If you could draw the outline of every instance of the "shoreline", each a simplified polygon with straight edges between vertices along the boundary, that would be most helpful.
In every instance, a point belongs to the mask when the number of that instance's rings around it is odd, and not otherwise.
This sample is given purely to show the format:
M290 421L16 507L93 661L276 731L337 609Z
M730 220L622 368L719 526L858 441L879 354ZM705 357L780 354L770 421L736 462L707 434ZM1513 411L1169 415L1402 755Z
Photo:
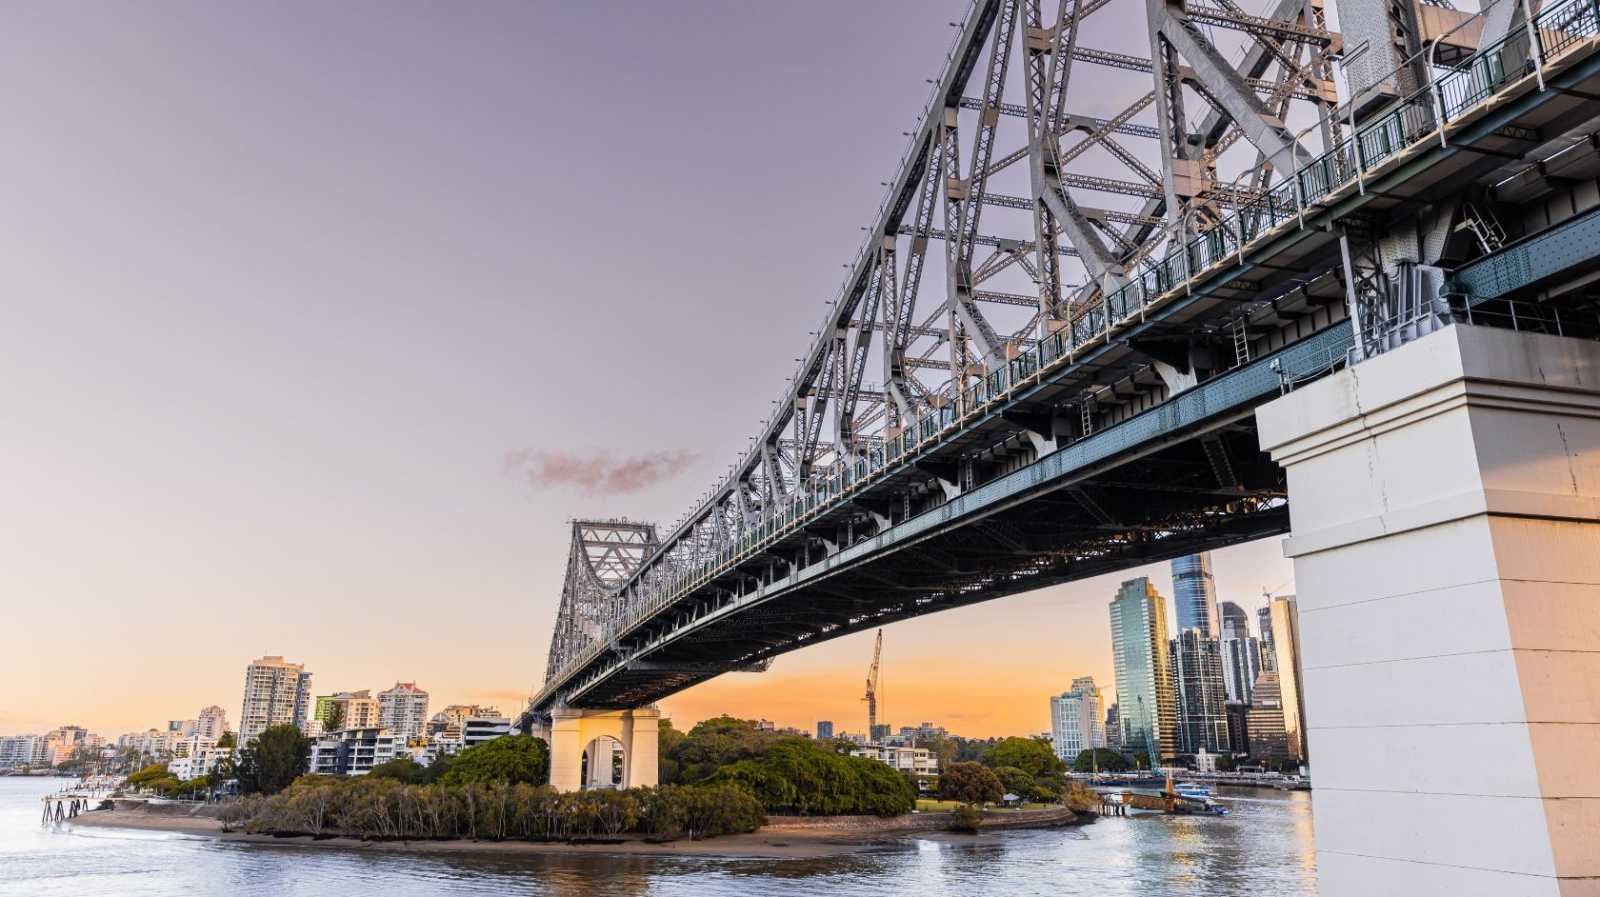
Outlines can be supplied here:
M867 816L859 827L780 817L754 833L719 836L697 841L686 838L656 844L631 835L613 843L448 840L434 841L367 841L344 837L313 838L309 836L284 837L224 831L221 821L207 816L158 813L120 807L109 810L91 810L70 821L70 827L143 830L194 836L228 842L377 851L494 854L543 853L642 856L668 856L727 859L811 859L903 848L913 839L932 837L973 838L945 831L942 819L948 814L918 814L890 822ZM1054 811L1033 811L1042 815L1035 818L998 819L990 815L984 830L1004 831L1009 828L1039 828L1081 824L1094 818L1081 815L1072 821L1046 815Z

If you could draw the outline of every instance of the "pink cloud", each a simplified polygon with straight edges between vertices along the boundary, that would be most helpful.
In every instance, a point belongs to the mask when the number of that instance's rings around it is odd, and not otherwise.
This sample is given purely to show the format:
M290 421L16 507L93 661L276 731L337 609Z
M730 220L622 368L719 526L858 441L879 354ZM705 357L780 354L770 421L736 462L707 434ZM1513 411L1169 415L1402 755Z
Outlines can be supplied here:
M680 475L698 458L697 453L687 451L655 452L618 459L603 451L582 456L559 452L520 449L507 452L504 461L505 472L521 472L533 487L540 489L571 486L588 495L621 495L637 493Z

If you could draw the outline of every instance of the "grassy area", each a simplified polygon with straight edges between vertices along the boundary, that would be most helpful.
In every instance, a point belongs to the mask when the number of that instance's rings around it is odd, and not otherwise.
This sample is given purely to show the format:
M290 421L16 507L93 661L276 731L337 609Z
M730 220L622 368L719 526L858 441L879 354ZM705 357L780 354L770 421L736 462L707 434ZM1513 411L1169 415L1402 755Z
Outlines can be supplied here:
M916 809L920 812L947 812L955 809L960 803L955 801L919 798L916 803ZM987 812L1003 813L1018 810L1031 810L1050 809L1059 805L1040 803L1028 803L1017 807L1007 807L991 806L987 808Z

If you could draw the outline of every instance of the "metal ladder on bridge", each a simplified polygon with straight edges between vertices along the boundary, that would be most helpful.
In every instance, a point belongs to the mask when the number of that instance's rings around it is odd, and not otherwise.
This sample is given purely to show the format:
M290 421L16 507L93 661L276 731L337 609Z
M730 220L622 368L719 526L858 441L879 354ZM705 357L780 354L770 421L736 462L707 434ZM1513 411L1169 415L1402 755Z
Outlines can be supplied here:
M1250 363L1250 342L1246 318L1240 317L1229 324L1236 356L1236 367Z
M1480 248L1485 255L1497 252L1504 247L1507 239L1505 231L1493 215L1482 213L1472 203L1464 203L1462 209L1462 221L1456 226L1456 231L1470 231L1478 241Z

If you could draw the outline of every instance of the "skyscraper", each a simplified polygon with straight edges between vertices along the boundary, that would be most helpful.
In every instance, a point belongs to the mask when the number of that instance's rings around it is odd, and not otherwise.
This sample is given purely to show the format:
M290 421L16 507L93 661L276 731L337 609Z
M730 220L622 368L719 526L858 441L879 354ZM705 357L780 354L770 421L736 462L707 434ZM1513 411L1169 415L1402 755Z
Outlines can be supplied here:
M1164 600L1147 578L1142 577L1124 582L1109 606L1112 642L1123 750L1146 760L1150 768L1158 768L1163 760L1175 756L1175 702L1169 660L1167 625Z
M1219 640L1203 635L1197 628L1183 629L1169 644L1170 658L1177 708L1177 750L1184 754L1229 752L1229 743L1225 710L1225 694Z
M1228 702L1250 704L1253 684L1262 667L1258 640L1252 636L1244 638L1225 638L1222 642L1222 660L1226 698Z
M1104 705L1102 696L1092 677L1080 677L1073 680L1070 691L1050 698L1053 743L1056 755L1070 764L1083 750L1107 746L1103 725Z
M429 693L417 688L414 682L397 682L393 688L380 692L377 699L379 704L378 726L390 729L398 745L403 746L413 740L421 739L428 717Z
M1269 606L1272 636L1271 643L1283 707L1284 725L1291 758L1302 764L1310 762L1305 724L1305 710L1297 606L1294 595L1272 597Z
M1242 637L1249 635L1248 614L1236 603L1229 601L1223 601L1219 603L1219 615L1222 627L1221 636L1225 638L1229 636L1230 626Z
M1219 605L1222 624L1221 652L1226 693L1228 702L1246 704L1250 703L1251 688L1261 669L1260 643L1250 632L1247 613L1238 605L1232 602L1223 602Z
M1221 635L1210 556L1208 552L1173 558L1171 565L1176 613L1177 630L1198 629L1204 637L1216 639Z
M1104 731L1106 738L1106 744L1108 748L1120 753L1122 749L1120 713L1118 704L1112 703L1106 710Z
M1284 704L1281 697L1279 675L1276 671L1266 670L1259 675L1253 686L1255 700L1246 713L1248 734L1248 747L1250 758L1258 760L1289 761L1297 759L1293 756L1285 727Z
M816 739L819 741L831 741L834 737L834 725L832 721L828 720L818 721L816 725Z
M312 674L305 671L303 665L285 662L282 656L263 656L247 665L239 734L241 745L249 742L267 728L288 723L302 728L307 721L310 707Z
M1258 609L1257 614L1261 643L1261 653L1262 669L1267 670L1276 670L1276 661L1272 628L1270 599L1269 595L1267 606Z

